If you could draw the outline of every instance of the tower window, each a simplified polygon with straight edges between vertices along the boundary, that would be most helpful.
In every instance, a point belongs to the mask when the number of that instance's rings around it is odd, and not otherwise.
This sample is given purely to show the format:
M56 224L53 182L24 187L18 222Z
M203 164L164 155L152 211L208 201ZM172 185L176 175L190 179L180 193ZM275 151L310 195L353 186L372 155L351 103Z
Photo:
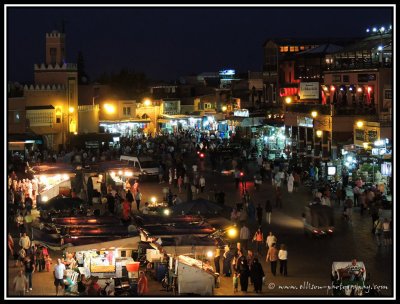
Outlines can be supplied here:
M57 50L56 48L50 48L50 52L51 64L55 65L56 64L56 60Z

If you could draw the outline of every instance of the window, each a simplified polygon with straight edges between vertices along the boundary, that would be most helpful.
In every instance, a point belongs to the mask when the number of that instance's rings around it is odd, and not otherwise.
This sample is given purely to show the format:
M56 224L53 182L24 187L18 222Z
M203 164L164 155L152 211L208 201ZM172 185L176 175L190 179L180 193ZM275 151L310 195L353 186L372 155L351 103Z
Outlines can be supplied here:
M384 99L392 99L392 90L385 90L384 92L385 96Z
M53 64L53 66L56 62L56 57L57 49L55 48L50 48L50 56L51 64Z
M295 47L294 46L290 46L290 52L294 52L295 51Z
M341 75L332 75L332 81L335 82L341 82Z
M56 123L61 123L61 117L56 117Z
M349 82L349 75L343 75L343 82Z
M131 115L131 108L129 107L123 107L123 115L127 116Z

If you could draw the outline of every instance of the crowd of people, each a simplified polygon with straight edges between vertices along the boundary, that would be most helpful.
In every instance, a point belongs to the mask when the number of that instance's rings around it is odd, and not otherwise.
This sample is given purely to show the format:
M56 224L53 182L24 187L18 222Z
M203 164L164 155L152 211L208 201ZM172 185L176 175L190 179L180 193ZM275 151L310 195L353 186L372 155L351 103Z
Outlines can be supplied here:
M344 179L333 184L324 178L318 166L305 167L294 159L279 158L274 161L268 160L264 153L255 158L258 169L252 181L248 173L247 161L252 155L250 150L237 157L231 157L234 184L238 190L240 184L242 201L234 206L230 219L240 227L239 243L233 253L228 246L222 255L218 255L218 262L222 256L223 274L232 278L235 293L240 282L241 291L247 292L249 279L256 292L261 292L265 275L260 262L263 258L270 265L272 275L276 276L278 260L280 265L279 272L283 277L288 275L286 244L278 244L277 239L271 232L265 238L262 229L264 214L266 224L271 225L273 208L283 209L284 202L282 196L283 192L294 195L301 185L311 182L310 190L313 195L313 204L334 206L334 202L344 208L344 215L351 223L353 207L360 207L360 214L369 212L372 218L373 231L378 244L391 245L392 218L381 219L378 212L383 205L382 193L375 187L363 187L361 179L356 181L353 188L353 197L348 195L348 182ZM33 165L45 161L58 162L63 161L85 165L103 161L119 159L119 155L150 155L159 163L158 182L166 185L167 190L163 199L171 206L182 202L178 195L185 191L187 201L191 201L207 190L211 199L224 205L224 191L206 181L202 159L189 167L187 159L193 160L198 157L197 151L208 152L213 171L221 169L222 159L218 157L218 151L229 146L230 142L225 139L220 139L212 134L193 131L181 131L173 134L160 134L154 137L142 135L130 138L121 137L117 146L107 146L96 149L74 149L57 153L48 150L30 152L25 160ZM32 249L27 239L32 226L31 210L35 207L38 190L38 181L33 177L19 178L12 170L8 177L8 203L12 211L11 216L17 228L21 249L17 250L9 243L9 249L18 265L24 265L28 287L25 291L29 292L34 271L46 271L51 260L49 255L43 253L43 249ZM119 216L126 225L132 224L132 214L136 212L149 213L149 201L143 202L143 195L140 183L137 179L127 179L122 188L102 182L100 193L94 189L91 177L78 193L72 191L71 195L79 197L87 203L89 207L86 215L93 215L95 203L105 203L107 214ZM249 186L252 182L257 192L263 183L269 183L274 189L274 199L268 198L263 202L256 202L250 197L252 190ZM214 265L219 271L219 263Z

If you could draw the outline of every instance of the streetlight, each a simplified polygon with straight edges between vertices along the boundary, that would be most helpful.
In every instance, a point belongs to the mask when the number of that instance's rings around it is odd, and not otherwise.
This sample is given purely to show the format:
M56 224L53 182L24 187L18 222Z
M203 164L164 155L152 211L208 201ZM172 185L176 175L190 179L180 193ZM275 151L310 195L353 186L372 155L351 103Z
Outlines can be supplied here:
M145 99L147 100L143 100L145 101L143 102L145 106L150 106L151 104L151 100L149 99Z
M287 104L290 104L292 100L290 97L287 97L285 100Z
M311 114L312 117L315 118L316 118L318 113L316 112L318 111L312 111Z
M317 130L316 133L317 136L320 137L322 136L322 131L321 130Z
M224 111L224 113L227 109L227 107L226 106L222 106L222 111Z
M70 107L69 110L70 113L72 114L74 111L74 107Z
M115 111L115 107L111 105L107 104L105 104L104 107L107 113L110 114L114 113Z
M356 124L358 128L361 128L363 126L363 122L362 121L358 121Z

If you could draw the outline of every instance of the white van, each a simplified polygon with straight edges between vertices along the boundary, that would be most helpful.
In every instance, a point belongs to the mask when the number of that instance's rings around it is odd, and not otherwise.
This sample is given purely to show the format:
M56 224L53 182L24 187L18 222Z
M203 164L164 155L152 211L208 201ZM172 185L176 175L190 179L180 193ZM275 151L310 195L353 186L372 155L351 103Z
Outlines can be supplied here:
M126 162L134 168L134 173L135 177L142 178L146 176L158 176L159 170L159 166L157 162L155 161L150 157L141 157L127 156L123 155L119 157L121 162Z

